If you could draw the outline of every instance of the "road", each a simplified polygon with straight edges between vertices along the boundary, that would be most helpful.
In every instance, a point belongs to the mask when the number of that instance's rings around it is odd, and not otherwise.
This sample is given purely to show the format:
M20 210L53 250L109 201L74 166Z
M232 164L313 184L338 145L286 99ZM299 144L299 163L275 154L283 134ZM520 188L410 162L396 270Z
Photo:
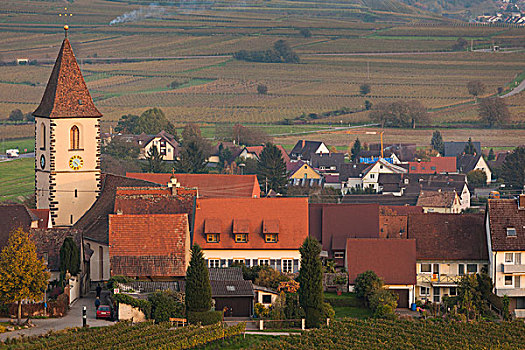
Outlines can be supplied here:
M26 153L20 154L20 156L16 158L6 158L8 157L4 154L0 154L0 162L3 162L10 161L22 158L34 158L35 156L35 152L29 152L31 153Z
M3 341L8 338L18 337L22 335L27 336L43 335L52 330L55 331L75 327L82 327L82 310L83 306L87 306L87 324L92 327L111 326L114 322L96 319L96 310L94 305L95 297L95 293L91 292L89 296L76 300L71 307L67 315L61 318L37 319L30 320L37 326L30 328L0 334L0 341ZM7 319L0 319L3 323Z
M522 82L511 91L508 93L499 97L504 98L512 96L518 93L519 93L525 89L525 80L522 81Z

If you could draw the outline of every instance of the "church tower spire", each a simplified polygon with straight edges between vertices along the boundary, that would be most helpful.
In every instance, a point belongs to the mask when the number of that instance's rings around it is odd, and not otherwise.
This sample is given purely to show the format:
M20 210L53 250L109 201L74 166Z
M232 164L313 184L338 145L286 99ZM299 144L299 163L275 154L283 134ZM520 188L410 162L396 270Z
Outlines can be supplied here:
M95 106L81 72L67 36L67 26L65 26L66 34L40 104L33 114L35 118L35 158L36 198L37 208L50 209L54 226L72 225L87 211L96 199L100 186L100 119L102 115Z

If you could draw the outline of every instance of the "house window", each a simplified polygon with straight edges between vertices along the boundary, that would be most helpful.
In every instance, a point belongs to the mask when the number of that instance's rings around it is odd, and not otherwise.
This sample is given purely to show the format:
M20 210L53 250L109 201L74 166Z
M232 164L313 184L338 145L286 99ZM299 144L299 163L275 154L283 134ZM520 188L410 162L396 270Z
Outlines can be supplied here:
M521 253L514 253L514 263L517 265L521 265Z
M41 150L45 150L46 146L46 127L44 123L42 123L41 126L41 141L40 148Z
M430 288L428 287L421 286L420 289L420 295L425 296L431 295L430 294Z
M514 276L514 288L520 288L520 276Z
M235 234L235 242L238 243L246 243L247 241L247 234L245 233L239 233Z
M458 275L462 276L463 275L465 274L465 265L463 264L459 264L458 267Z
M515 237L517 236L516 229L514 228L508 228L506 229L507 233L507 236L510 237Z
M344 252L335 252L334 254L334 258L337 259L343 259L344 257Z
M233 259L233 264L238 265L244 265L245 263L245 259Z
M478 268L477 264L467 264L467 273L476 273L478 272Z
M431 273L431 264L425 263L420 265L420 269L421 273Z
M218 233L209 233L207 234L206 235L206 241L209 243L218 243L219 241L219 237L220 237Z
M513 284L513 276L505 276L504 285L507 286L512 286Z
M436 170L436 167L435 166L431 166L431 170Z
M273 233L269 234L265 234L265 242L268 243L276 243L278 241L277 236L277 234Z
M263 295L262 298L262 303L265 304L271 304L271 295Z
M433 302L438 303L440 302L440 287L434 287L433 290Z
M269 259L259 259L258 261L258 265L261 266L269 266L270 264L270 263Z
M449 295L452 296L457 296L457 288L455 287L450 287L449 290Z
M46 266L47 268L48 262L48 254L49 253L45 252L43 254L43 259L44 263Z
M370 174L370 178L373 179L375 178L375 174Z
M293 271L293 260L291 259L283 259L282 262L282 272L287 273L292 273Z
M70 149L72 150L76 150L80 149L80 145L79 140L80 139L79 134L79 129L75 124L70 130Z
M220 259L210 259L208 260L209 264L209 268L220 268Z
M513 257L513 253L505 253L505 263L513 263L514 261Z

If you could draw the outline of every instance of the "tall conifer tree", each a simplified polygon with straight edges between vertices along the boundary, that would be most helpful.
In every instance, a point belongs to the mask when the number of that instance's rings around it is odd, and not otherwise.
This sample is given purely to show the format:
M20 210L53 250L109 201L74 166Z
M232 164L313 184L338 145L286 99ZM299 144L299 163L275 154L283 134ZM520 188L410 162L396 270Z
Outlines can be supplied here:
M191 250L191 257L187 271L186 278L186 285L185 289L186 293L185 299L186 309L187 312L201 312L211 310L211 287L209 279L209 273L200 245L194 244Z
M321 261L319 256L321 251L321 247L319 243L315 238L307 237L300 248L301 260L301 267L299 273L299 281L300 285L299 292L299 299L301 306L305 312L306 316L306 328L312 328L319 327L322 314L322 308L324 301L322 279L323 274Z

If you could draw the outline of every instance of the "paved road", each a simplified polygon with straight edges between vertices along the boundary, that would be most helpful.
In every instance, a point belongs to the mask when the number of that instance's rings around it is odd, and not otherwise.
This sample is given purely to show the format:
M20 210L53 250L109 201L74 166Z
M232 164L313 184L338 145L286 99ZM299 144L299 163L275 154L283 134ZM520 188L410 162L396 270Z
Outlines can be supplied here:
M511 91L508 93L499 97L503 98L508 97L509 97L521 92L522 91L525 89L525 80L523 80L520 84Z
M0 342L8 338L17 337L21 335L27 336L40 335L45 334L51 330L61 330L63 329L82 326L82 310L83 306L87 307L88 326L95 327L108 326L114 324L114 322L96 319L96 310L94 304L95 298L95 294L93 291L89 296L76 300L71 307L67 315L61 318L39 319L30 320L37 326L27 329L19 330L0 334ZM7 321L4 319L0 319L0 321ZM101 299L104 300L104 295Z

